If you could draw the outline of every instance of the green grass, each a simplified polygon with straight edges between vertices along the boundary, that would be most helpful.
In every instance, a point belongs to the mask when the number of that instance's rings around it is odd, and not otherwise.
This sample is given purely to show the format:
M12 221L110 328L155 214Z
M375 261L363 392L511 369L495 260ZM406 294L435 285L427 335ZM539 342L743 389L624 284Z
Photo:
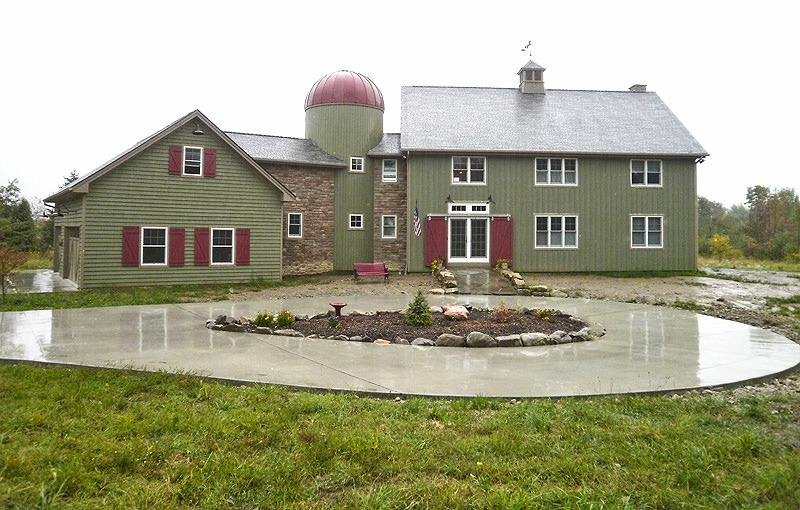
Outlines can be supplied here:
M85 290L72 292L24 294L7 294L4 300L0 300L0 311L13 311L47 309L85 308L93 307L162 304L199 301L217 301L229 299L231 292L256 291L262 289L283 286L294 286L314 283L318 280L313 277L286 277L281 281L255 281L243 284L211 285L160 286L152 287L123 287Z
M52 252L42 256L39 252L31 252L26 262L16 270L52 269L53 263Z
M638 396L508 402L481 397L456 401L415 399L400 402L343 394L297 392L270 386L233 387L185 375L145 374L85 369L48 368L0 364L0 508L143 509L198 508L218 509L267 508L471 508L797 508L800 503L800 442L797 437L800 396L766 398Z
M703 267L729 268L792 272L800 272L800 263L780 262L776 261L748 259L744 258L738 259L726 259L721 261L715 258L699 256L698 264Z

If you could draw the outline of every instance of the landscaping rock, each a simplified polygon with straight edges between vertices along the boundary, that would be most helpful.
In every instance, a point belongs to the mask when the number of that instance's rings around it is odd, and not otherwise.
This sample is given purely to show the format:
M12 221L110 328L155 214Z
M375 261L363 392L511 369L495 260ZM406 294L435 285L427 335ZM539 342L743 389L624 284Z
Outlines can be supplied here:
M245 327L241 324L237 323L228 323L223 325L222 324L221 331L236 332L243 332L245 331Z
M522 347L521 335L505 335L503 336L499 336L495 338L499 347Z
M358 336L353 336L348 339L352 342L370 342L371 340L369 337L357 335Z
M466 342L465 338L461 336L450 334L443 334L438 336L435 341L435 346L446 347L464 347Z
M439 306L433 305L432 304L429 308L431 313L434 314L439 313L443 313L443 308Z
M215 322L217 324L223 324L227 322L227 316L223 315L220 315L216 317Z
M387 345L393 343L389 341L384 339L377 339L372 342L372 343L378 345Z
M562 291L556 290L550 292L550 297L561 298L567 298L568 294Z
M433 289L429 289L428 293L434 295L444 295L445 293L445 289L439 288L431 288Z
M542 333L525 333L520 336L523 346L543 346L548 344L549 335Z
M252 332L258 334L266 334L270 335L274 333L272 331L270 328L266 327L257 327L253 328Z
M296 337L301 337L305 336L300 332L292 329L276 329L274 332L275 335L283 336Z
M411 343L411 345L420 346L436 346L436 343L432 340L425 338L424 338L418 337L420 338L415 338Z
M568 335L576 342L588 341L591 339L589 327L585 327L580 330L576 332L572 332Z
M394 344L403 345L410 345L410 342L406 339L398 337L393 342Z
M497 341L492 337L486 334L479 332L472 332L467 336L466 343L467 347L497 347L498 345Z
M453 305L444 307L444 313L445 317L451 320L465 320L469 318L469 313L465 306L457 305Z

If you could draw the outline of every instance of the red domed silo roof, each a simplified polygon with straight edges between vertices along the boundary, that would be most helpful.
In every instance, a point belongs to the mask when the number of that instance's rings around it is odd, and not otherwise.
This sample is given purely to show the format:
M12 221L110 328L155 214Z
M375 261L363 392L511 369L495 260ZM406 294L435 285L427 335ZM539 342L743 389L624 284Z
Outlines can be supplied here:
M356 72L344 70L340 70L329 74L321 78L313 85L306 98L305 106L306 110L317 105L334 104L363 105L379 109L384 112L384 102L382 94L378 88L369 78Z

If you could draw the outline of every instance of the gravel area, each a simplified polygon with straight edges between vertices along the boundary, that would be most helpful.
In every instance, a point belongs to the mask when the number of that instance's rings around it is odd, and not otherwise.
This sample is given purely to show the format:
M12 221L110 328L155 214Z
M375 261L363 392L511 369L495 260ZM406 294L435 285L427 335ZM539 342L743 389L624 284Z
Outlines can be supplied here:
M792 318L777 314L777 310L768 308L767 298L800 295L800 274L779 272L736 269L705 269L709 277L680 276L672 277L624 278L579 274L531 274L523 275L529 285L544 285L552 289L561 291L572 297L639 303L697 309L699 313L769 329L800 344L800 324ZM328 274L315 277L316 283L235 294L230 297L235 300L257 300L320 296L341 296L357 294L381 295L404 294L414 295L419 290L427 291L438 286L436 280L428 274L391 275L388 285L381 279L365 278L355 283L350 274ZM748 395L800 394L800 370L796 369L790 373L769 381L722 391ZM704 394L717 395L718 391L710 388Z

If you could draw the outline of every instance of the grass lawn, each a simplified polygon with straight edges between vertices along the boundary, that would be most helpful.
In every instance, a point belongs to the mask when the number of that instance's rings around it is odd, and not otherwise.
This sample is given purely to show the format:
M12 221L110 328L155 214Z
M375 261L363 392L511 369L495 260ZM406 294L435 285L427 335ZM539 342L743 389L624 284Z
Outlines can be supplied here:
M324 508L500 508L800 508L800 397L736 397L726 392L713 396L639 396L509 402L486 399L392 401L354 395L299 392L268 386L234 387L189 376L0 364L0 508L141 509L194 508L223 509Z

